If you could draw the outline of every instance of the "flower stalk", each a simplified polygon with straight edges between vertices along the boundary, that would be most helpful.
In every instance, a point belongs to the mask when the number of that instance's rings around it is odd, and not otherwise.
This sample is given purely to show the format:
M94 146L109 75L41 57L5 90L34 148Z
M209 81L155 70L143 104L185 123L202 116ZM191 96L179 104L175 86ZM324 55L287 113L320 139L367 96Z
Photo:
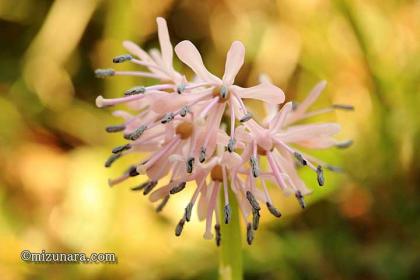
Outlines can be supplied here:
M242 280L243 278L242 242L239 212L239 208L236 199L231 190L229 190L229 195L230 199L229 201L231 208L231 216L229 224L221 223L221 229L222 241L220 245L219 270L219 280ZM223 215L223 205L225 204L220 203L220 211L222 217ZM220 201L223 201L223 194L221 193Z

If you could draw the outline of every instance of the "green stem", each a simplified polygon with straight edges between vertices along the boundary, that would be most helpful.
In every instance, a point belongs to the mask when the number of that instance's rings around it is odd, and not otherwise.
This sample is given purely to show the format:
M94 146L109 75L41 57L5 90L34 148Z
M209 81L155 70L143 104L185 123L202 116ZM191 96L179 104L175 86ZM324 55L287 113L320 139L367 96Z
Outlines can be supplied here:
M229 202L231 209L231 220L229 224L224 224L223 213L223 209L224 203L220 203L221 218L221 238L220 251L219 274L219 280L243 280L242 248L240 225L240 221L238 205L235 196L229 188ZM220 201L224 201L223 196L223 192L220 192L222 197L221 197Z

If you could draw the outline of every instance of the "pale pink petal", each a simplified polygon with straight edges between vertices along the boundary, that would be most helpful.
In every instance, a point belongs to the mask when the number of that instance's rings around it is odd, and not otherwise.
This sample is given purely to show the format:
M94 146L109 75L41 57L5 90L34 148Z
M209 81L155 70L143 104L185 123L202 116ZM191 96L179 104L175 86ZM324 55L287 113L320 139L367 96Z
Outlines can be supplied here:
M155 191L154 191L149 195L149 199L151 202L155 202L161 199L162 199L169 194L169 192L172 187L171 185L167 185L165 186L160 188Z
M339 124L333 123L324 123L322 124L318 124L304 125L294 126L290 128L286 131L282 133L276 134L276 137L282 141L288 143L292 143L304 141L314 138L319 137L327 136L331 136L339 132L340 128Z
M265 196L264 192L256 188L253 191L253 193L258 201L265 203L267 202L266 196Z
M146 62L151 62L152 60L147 52L146 52L138 46L138 45L131 41L125 40L127 41L123 41L123 47L129 51L129 52L138 57Z
M172 94L166 93L168 94L163 94L154 98L153 103L152 101L150 109L159 114L165 114L163 113L173 112L180 109L184 106L188 104L193 100L191 96L186 94L179 95L177 94Z
M316 137L301 141L295 143L297 144L304 147L314 149L324 149L332 147L336 145L337 141L331 137L327 136L319 136L321 137Z
M232 85L237 74L241 68L244 62L245 51L245 47L240 41L236 41L232 43L231 47L228 52L225 67L225 72L223 78L223 82L228 85Z
M124 41L123 44L124 48L128 50L131 53L139 58L143 61L149 63L153 65L156 65L155 61L150 57L150 55L137 45L131 41ZM163 72L153 67L146 67L150 70L149 71L159 76L164 76L167 75Z
M165 18L159 17L155 20L157 21L158 29L158 34L161 51L163 61L168 69L172 69L173 53L173 48L171 44L168 30Z
M157 180L165 176L170 170L171 165L169 161L168 163L167 156L162 156L159 160L148 169L146 171L147 176L152 179L155 180Z
M199 221L205 220L207 211L208 205L208 201L207 203L208 198L207 197L208 187L206 183L204 181L204 187L203 185L202 189L200 193L200 196L198 204L197 211Z
M268 137L268 130L265 128L261 126L253 119L251 119L245 123L246 128L247 127L254 137L255 138L259 136Z
M277 112L278 112L279 108L278 104L267 103L265 102L264 101L263 105L267 114L263 121L263 124L267 124L273 119ZM260 73L259 78L260 83L265 84L273 84L270 77L266 74L261 74Z
M289 153L286 154L286 158L277 153L273 154L275 160L279 165L284 173L288 175L288 177L296 188L304 195L310 194L311 192L300 178L294 165L294 161L292 157Z
M265 102L276 104L280 104L284 102L285 98L283 91L279 88L271 84L267 84L263 83L265 84L260 84L256 86L248 88L242 88L237 86L233 86L234 90L236 91L240 98L249 98L254 99L261 100Z
M315 85L314 87L302 103L298 104L297 108L289 117L287 123L290 123L294 121L299 119L307 110L317 99L328 83L326 81L322 81Z
M208 143L206 147L207 149L206 153L209 155L213 154L213 153L217 146L218 135L218 131L223 114L225 106L225 104L220 104L219 106L215 108L213 113L212 114L213 119L210 123L209 121L209 126L207 127L207 131L211 131L210 137Z
M166 66L161 54L161 52L157 49L154 48L154 49L149 50L149 53L152 58L157 66L158 66L162 69L166 69ZM166 73L163 74L167 75Z
M228 170L232 169L234 167L238 166L242 161L242 160L241 156L236 153L232 152L233 153L228 152L224 152L221 159L221 163L226 166L227 166Z
M119 110L117 110L113 112L112 115L117 117L121 117L122 118L126 121L130 120L133 116L133 115L125 111Z
M239 198L239 200L237 196L237 198L240 207L244 217L248 217L251 212L252 209L249 202L245 196L243 195Z
M238 142L239 141L247 143L250 143L252 140L253 139L251 135L246 131L246 127L244 126L240 126L235 129L235 138Z
M292 102L287 102L282 108L272 119L269 124L269 129L273 131L277 131L282 128L284 123L287 118L288 114L292 111L292 106L293 108Z
M227 134L226 131L225 131L221 129L220 128L217 132L217 144L220 145L226 145L226 142L227 144L230 138Z
M153 143L149 142L145 142L140 145L136 145L132 147L133 151L138 152L149 152L156 151L161 148L160 144L155 142Z
M185 40L176 45L175 51L179 59L193 70L195 73L201 80L215 84L221 84L221 80L217 77L210 73L205 67L201 56L199 52L195 46L189 41Z

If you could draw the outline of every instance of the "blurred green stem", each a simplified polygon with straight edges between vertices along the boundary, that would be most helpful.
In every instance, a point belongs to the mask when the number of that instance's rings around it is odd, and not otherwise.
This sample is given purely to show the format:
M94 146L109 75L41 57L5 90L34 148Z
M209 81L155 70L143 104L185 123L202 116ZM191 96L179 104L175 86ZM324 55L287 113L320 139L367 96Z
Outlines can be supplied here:
M242 251L242 247L239 214L238 204L235 197L229 187L229 202L231 209L231 219L229 224L225 224L222 218L221 225L221 237L219 270L219 280L242 280L243 276ZM224 203L220 203L221 218L224 217L223 212ZM223 196L223 192L220 192L221 197L220 201L224 201Z

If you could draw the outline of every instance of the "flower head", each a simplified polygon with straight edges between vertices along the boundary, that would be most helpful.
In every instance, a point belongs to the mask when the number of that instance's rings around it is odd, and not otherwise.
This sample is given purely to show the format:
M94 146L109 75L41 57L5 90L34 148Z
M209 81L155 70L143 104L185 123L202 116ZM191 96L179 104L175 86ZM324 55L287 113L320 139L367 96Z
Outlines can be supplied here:
M209 239L214 237L217 245L221 242L220 222L229 223L231 216L231 199L236 199L247 226L247 242L251 244L259 224L261 204L265 204L271 214L277 217L282 215L274 205L267 187L267 181L275 184L287 195L293 193L301 206L305 207L304 196L311 192L299 177L295 163L311 168L315 173L319 185L325 185L323 169L330 166L300 151L299 147L319 149L333 146L344 147L345 143L334 140L333 136L340 128L336 123L296 124L300 120L336 109L351 108L343 105L335 105L319 111L311 112L306 111L319 95L325 85L322 81L296 109L292 102L286 103L278 112L278 104L284 103L284 92L266 79L256 86L244 88L234 84L236 76L244 63L245 49L241 42L235 40L227 54L224 74L221 79L209 72L204 65L200 53L190 41L183 41L176 45L175 50L177 57L195 72L196 78L190 80L173 68L173 50L165 20L157 17L160 51L152 50L148 53L133 43L126 40L123 45L130 53L113 58L113 63L131 62L144 67L146 71L116 71L112 69L104 69L95 71L98 77L129 75L155 79L157 83L151 86L138 85L126 91L121 98L106 99L99 95L96 101L98 107L106 107L124 103L135 113L131 113L121 110L114 111L114 115L123 119L121 124L107 127L106 131L112 133L122 132L126 142L114 148L104 166L109 167L118 159L128 154L140 152L147 155L129 168L120 176L109 180L109 185L113 186L141 174L146 175L148 180L132 188L133 191L142 191L153 202L159 202L156 210L160 213L171 197L184 190L189 182L195 183L195 189L175 230L176 236L180 235L186 223L191 220L193 208L197 208L199 220L206 220L204 238ZM247 110L244 100L249 98L263 101L271 111L261 126ZM230 131L228 136L222 117L226 114L231 117L228 123ZM268 161L268 169L263 169L259 163L263 160ZM218 210L218 204L222 204L222 215Z

